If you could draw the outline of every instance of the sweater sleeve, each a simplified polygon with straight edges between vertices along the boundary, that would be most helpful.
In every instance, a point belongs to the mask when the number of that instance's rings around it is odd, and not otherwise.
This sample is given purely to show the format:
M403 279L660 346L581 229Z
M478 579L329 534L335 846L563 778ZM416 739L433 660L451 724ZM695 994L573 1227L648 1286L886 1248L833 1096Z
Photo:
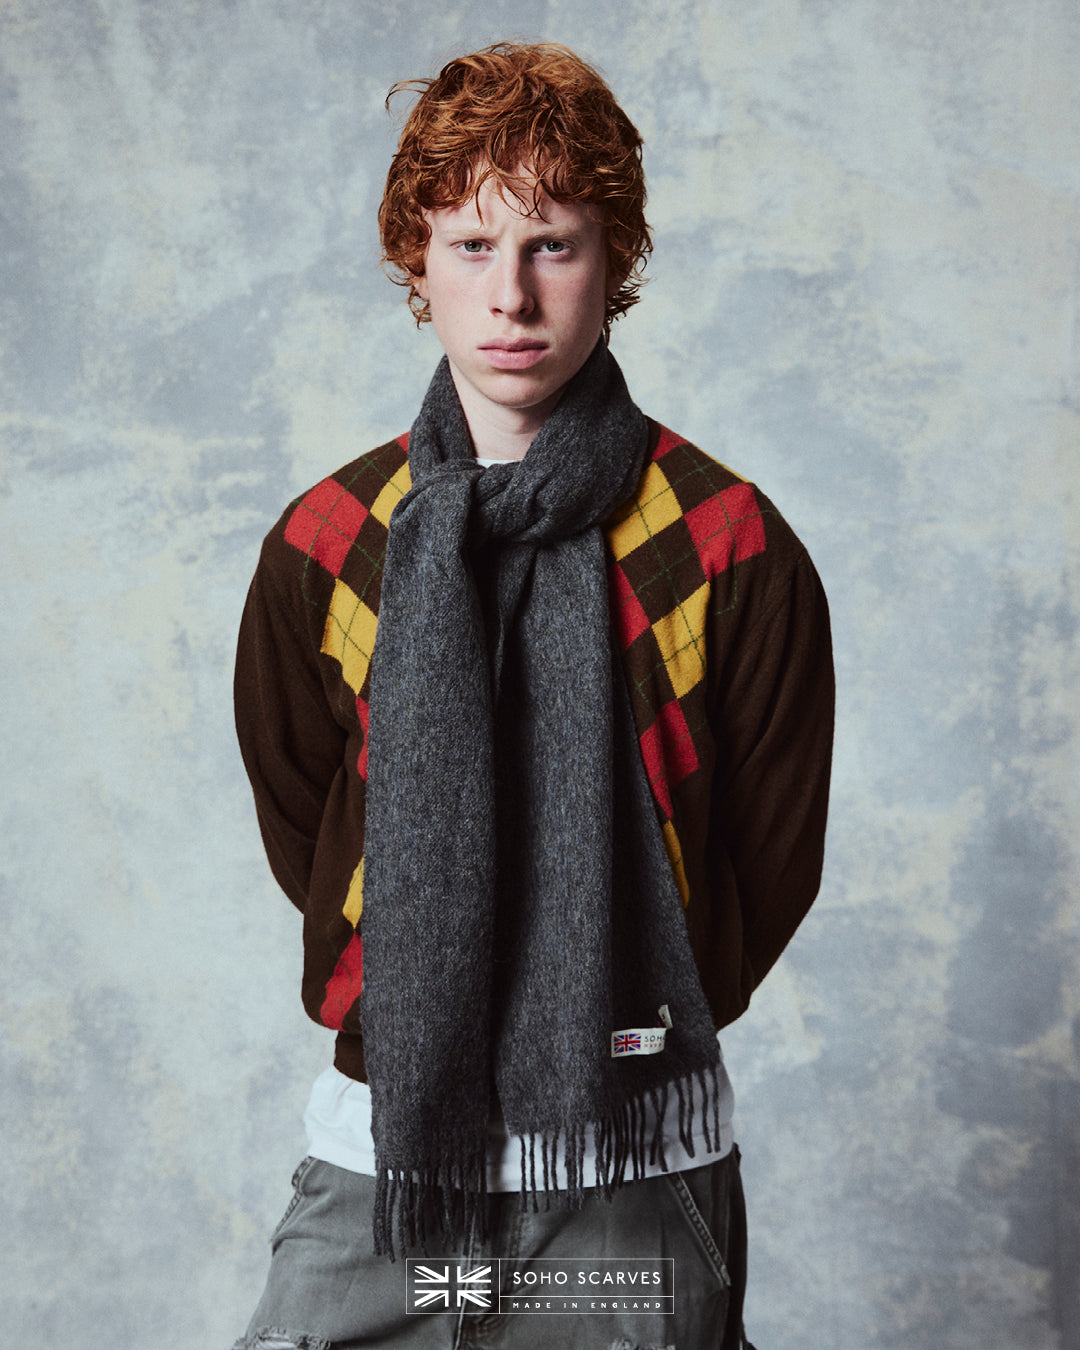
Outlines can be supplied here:
M259 824L272 872L290 900L303 911L309 896L317 840L335 777L342 773L347 733L334 716L319 666L322 614L301 595L300 567L286 565L292 561L273 532L266 540L246 602L239 634L234 683L236 729L245 766L253 789Z
M823 588L808 556L802 551L778 595L772 594L764 611L733 645L722 672L712 715L718 755L711 802L710 869L714 888L736 893L742 926L741 1000L744 1005L789 941L817 895L821 877L831 761L834 707L834 680L828 608Z

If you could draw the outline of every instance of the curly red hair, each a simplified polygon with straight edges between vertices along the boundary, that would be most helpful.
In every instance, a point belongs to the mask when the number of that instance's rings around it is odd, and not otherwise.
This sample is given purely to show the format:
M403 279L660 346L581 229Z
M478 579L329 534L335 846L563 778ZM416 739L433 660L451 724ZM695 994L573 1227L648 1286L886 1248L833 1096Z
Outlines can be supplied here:
M644 214L646 195L641 156L642 139L599 74L567 48L558 44L500 43L449 62L434 79L400 81L392 87L385 102L406 89L420 94L404 125L378 213L384 262L400 274L392 279L410 289L409 302L418 324L430 319L428 306L417 293L413 280L423 275L430 232L423 212L464 204L491 178L537 211L542 192L559 202L580 201L597 207L604 234L609 277L622 279L606 305L605 330L637 301L641 270L653 245Z

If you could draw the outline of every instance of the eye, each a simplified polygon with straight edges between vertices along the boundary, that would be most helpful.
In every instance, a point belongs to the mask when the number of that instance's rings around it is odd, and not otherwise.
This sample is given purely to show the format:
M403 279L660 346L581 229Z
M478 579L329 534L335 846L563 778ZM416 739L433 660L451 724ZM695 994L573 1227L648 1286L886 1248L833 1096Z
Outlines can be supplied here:
M565 251L569 247L565 242L556 240L549 240L543 242L540 246L540 251L552 255L557 255Z
M464 240L461 245L462 250L466 253L475 255L481 252L484 246L481 240Z

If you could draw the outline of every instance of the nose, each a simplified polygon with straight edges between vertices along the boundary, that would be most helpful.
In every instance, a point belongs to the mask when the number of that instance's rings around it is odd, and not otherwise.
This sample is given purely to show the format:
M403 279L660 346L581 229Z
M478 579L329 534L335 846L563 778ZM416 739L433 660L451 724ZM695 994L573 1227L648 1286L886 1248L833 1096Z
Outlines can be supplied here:
M510 318L525 318L532 312L535 306L535 298L532 288L527 263L519 257L505 252L497 260L489 275L491 287L489 301L492 312Z

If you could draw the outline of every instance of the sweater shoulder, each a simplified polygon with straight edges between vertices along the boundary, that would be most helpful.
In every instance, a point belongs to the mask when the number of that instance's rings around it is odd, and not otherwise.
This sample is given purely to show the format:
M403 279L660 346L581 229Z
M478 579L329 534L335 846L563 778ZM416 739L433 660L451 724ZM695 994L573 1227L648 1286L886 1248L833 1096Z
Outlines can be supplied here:
M607 522L606 534L611 556L633 590L640 592L664 577L678 576L678 590L685 595L706 584L726 590L721 579L739 577L745 585L757 573L781 584L806 555L802 543L766 494L754 483L676 433L650 420L650 459L634 493ZM754 591L773 589L755 585Z
M406 448L408 436L402 436L370 450L324 478L291 501L264 540L260 568L304 577L307 585L340 580L356 589L354 582L366 589L372 574L381 570L392 511L411 486Z

